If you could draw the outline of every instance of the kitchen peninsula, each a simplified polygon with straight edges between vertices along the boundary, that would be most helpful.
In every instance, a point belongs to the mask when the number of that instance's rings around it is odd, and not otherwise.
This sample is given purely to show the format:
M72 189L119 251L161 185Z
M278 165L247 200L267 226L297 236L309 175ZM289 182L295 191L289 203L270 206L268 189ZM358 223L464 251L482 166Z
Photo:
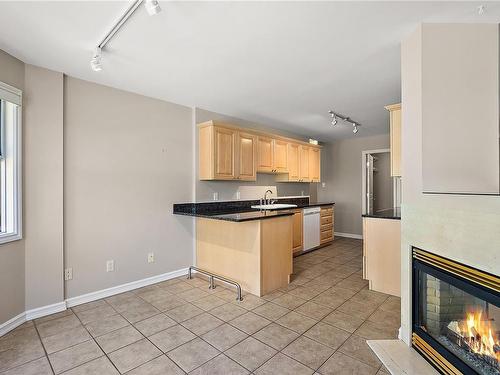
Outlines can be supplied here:
M290 204L294 209L283 209L262 211L250 207L260 202L254 200L219 202L174 204L173 214L181 215L196 216L196 267L233 280L239 283L244 290L257 296L261 296L288 285L293 271L293 258L294 228L296 233L303 228L296 229L294 225L294 216L299 209L314 207L333 207L333 202L325 203L310 203L308 196L299 198L282 198L276 200L281 204Z

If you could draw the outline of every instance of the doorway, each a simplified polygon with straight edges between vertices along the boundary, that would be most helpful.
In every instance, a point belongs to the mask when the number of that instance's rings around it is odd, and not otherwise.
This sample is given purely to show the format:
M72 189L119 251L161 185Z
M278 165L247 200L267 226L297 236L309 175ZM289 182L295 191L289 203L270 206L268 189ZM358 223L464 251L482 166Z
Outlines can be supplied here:
M370 150L362 152L362 172L363 176L362 208L362 214L369 214L393 208L394 206L394 181L390 171L390 149L381 149L379 150Z

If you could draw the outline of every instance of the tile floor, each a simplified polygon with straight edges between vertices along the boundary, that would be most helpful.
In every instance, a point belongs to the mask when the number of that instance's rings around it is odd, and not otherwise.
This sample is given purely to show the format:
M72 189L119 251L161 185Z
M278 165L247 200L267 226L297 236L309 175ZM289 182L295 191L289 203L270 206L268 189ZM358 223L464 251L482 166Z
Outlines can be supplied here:
M367 281L362 280L362 243L358 240L339 238L330 246L295 258L293 281L288 287L260 298L245 294L243 302L236 302L234 290L220 286L209 292L206 280L178 278L69 309L63 312L28 322L0 338L0 375L24 374L132 374L265 374L388 374L366 343L366 339L383 339L396 338L400 320L400 302L398 298L367 290Z

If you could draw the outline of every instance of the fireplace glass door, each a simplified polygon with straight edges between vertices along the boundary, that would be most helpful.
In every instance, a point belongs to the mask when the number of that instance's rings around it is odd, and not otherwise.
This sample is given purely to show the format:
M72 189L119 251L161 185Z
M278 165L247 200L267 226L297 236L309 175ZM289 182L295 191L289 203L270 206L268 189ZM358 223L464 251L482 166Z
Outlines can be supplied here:
M451 363L453 367L466 374L500 374L500 310L498 293L461 277L414 259L414 304L413 329L418 335L422 339L442 357Z

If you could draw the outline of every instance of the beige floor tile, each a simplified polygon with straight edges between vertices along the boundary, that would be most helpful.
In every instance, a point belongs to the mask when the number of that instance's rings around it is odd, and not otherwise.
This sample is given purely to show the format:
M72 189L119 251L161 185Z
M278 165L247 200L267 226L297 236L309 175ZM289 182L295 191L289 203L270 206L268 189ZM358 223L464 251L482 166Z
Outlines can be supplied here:
M188 320L181 323L183 326L195 334L199 336L209 331L224 323L223 321L207 313L203 313Z
M368 345L365 339L356 335L353 335L340 347L339 352L343 353L359 360L373 367L380 367L381 363L378 358Z
M101 319L108 316L115 315L117 312L109 305L105 304L95 308L78 312L76 314L82 323L83 324L87 324L93 321Z
M26 363L34 360L40 358L45 355L43 348L39 340L31 340L28 342L24 342L16 347L10 348L0 352L0 372L7 370Z
M378 308L373 314L369 316L367 320L378 324L388 328L399 328L401 324L401 318L399 312L389 311L385 311Z
M256 332L271 323L269 320L252 312L248 312L245 314L240 316L229 322L232 325L246 333L250 335Z
M235 345L249 336L245 333L230 325L226 323L204 334L202 338L213 346L220 351L224 351Z
M389 296L387 300L383 303L380 305L379 309L383 310L384 311L395 312L400 313L401 309L401 299L398 297L393 296Z
M208 311L213 309L226 303L224 300L214 295L210 295L208 296L200 299L193 302L194 305L202 309L203 310Z
M193 289L188 290L178 294L176 296L188 302L192 302L196 300L198 300L209 295L208 293L201 290L197 288L193 288Z
M72 307L71 310L76 313L79 312L92 309L106 305L108 305L106 301L103 299L95 301L94 301L82 304L75 306Z
M355 316L351 315L335 310L330 314L325 317L322 321L323 322L344 330L348 332L353 333L364 321L364 320Z
M202 277L198 276L200 275L195 275L197 276L194 276L190 279L186 279L185 282L195 287L203 287L208 288L209 283L208 278Z
M193 340L196 336L191 332L185 328L180 325L176 325L158 333L151 336L149 338L155 345L165 353L189 341Z
M259 375L275 375L282 374L305 375L309 375L313 373L313 370L298 362L280 353L278 353L254 372L254 374Z
M282 316L290 312L290 310L278 305L271 302L268 302L252 310L252 312L272 321L279 319Z
M47 357L43 357L38 359L24 364L2 373L2 375L53 375L53 373L49 363Z
M163 353L146 339L143 339L116 351L108 355L110 359L119 371L122 373L129 371L159 356Z
M66 330L54 335L42 338L42 342L48 354L56 352L91 339L91 336L83 326L78 326L70 330Z
M311 318L316 320L320 320L330 313L332 309L326 306L315 303L315 302L310 301L295 309L294 311L303 315Z
M138 322L134 324L135 328L139 330L143 335L147 337L166 329L177 324L174 320L162 313Z
M273 303L277 304L288 309L292 310L307 302L307 301L299 297L287 293L273 300Z
M109 353L119 349L140 340L144 338L143 335L132 326L129 325L123 328L114 331L96 338L96 341L105 353Z
M398 328L390 328L382 326L377 323L373 323L366 320L355 332L355 334L369 340L392 339L397 338L398 334Z
M165 312L166 315L178 322L182 322L203 313L203 310L198 307L188 303L179 306Z
M322 344L303 336L301 336L285 348L282 352L290 357L315 370L319 368L335 351L331 348Z
M343 297L329 293L328 290L318 295L311 301L328 307L332 309L336 309L346 301L347 300Z
M68 371L63 374L66 375L89 375L93 374L104 375L118 375L119 373L107 357L101 357L81 365Z
M275 322L300 334L303 333L313 326L317 321L313 319L304 316L293 311L282 317Z
M104 354L97 344L92 340L91 340L49 355L49 359L56 374L58 374L73 368L97 358L103 356Z
M42 338L56 334L66 330L71 330L82 325L79 320L74 314L52 320L46 321L37 325L37 329L39 333Z
M244 308L248 310L252 310L261 305L267 302L265 299L249 294L244 294L243 297L243 301L241 301L233 300L232 302L238 306Z
M172 294L165 290L157 286L152 287L154 288L142 288L142 290L136 292L135 294L139 297L145 301L149 303L152 303L153 301L160 300L166 296L172 295Z
M354 375L352 374L361 375L373 375L377 373L378 369L371 367L364 363L340 353L335 353L319 370L320 373L324 375Z
M131 323L135 323L156 315L160 313L160 310L148 303L144 302L144 303L140 305L122 312L121 315Z
M363 305L364 304L349 300L338 307L337 311L339 311L349 315L354 316L361 319L367 319L376 309L376 307Z
M283 295L284 293L280 291L276 290L278 291L274 291L268 294L263 296L262 298L268 301L272 301L274 299Z
M168 353L168 357L174 361L177 365L187 372L189 372L193 370L217 356L220 352L204 341L199 338L197 338L185 344L184 344Z
M232 360L223 354L221 354L204 364L200 367L190 373L190 375L242 375L249 374L249 372L237 363Z
M174 284L163 287L166 291L171 292L169 293L177 294L185 292L194 288L195 287L183 281Z
M307 300L309 300L315 297L319 294L322 293L316 289L302 286L299 287L290 291L289 294L291 294L300 298Z
M366 286L367 286L367 282L363 281L364 280L359 281L351 280L343 280L336 285L343 288L350 289L355 291L359 291L362 289Z
M39 325L41 323L60 318L68 316L73 315L73 311L70 309L66 309L66 310L56 313L46 316L37 319L36 318L34 322Z
M289 329L274 323L273 323L253 334L253 337L277 350L281 350L284 348L294 340L299 337L299 334Z
M33 325L24 329L14 330L5 335L0 338L0 352L4 351L8 349L32 343L37 343L39 340L37 331Z
M320 322L314 326L303 334L312 339L330 347L335 350L341 346L348 338L350 335L350 333L340 329L324 323Z
M170 311L170 310L185 304L187 303L186 301L179 298L175 296L170 295L166 295L161 298L156 300L151 303L154 307L161 311Z
M127 375L183 375L184 373L172 360L165 355L162 355L134 369L127 373Z
M100 336L129 325L129 323L122 316L118 315L113 315L97 321L92 322L86 325L86 327L90 334L94 337Z
M227 303L220 306L210 311L211 314L222 320L227 322L234 319L239 316L246 314L247 310L232 303Z
M130 311L142 305L147 303L142 299L132 294L125 296L122 298L116 300L112 299L113 297L106 299L106 300L117 312L121 313L126 311Z
M225 352L226 355L250 371L254 371L256 369L276 354L276 350L262 343L251 337L249 337Z

